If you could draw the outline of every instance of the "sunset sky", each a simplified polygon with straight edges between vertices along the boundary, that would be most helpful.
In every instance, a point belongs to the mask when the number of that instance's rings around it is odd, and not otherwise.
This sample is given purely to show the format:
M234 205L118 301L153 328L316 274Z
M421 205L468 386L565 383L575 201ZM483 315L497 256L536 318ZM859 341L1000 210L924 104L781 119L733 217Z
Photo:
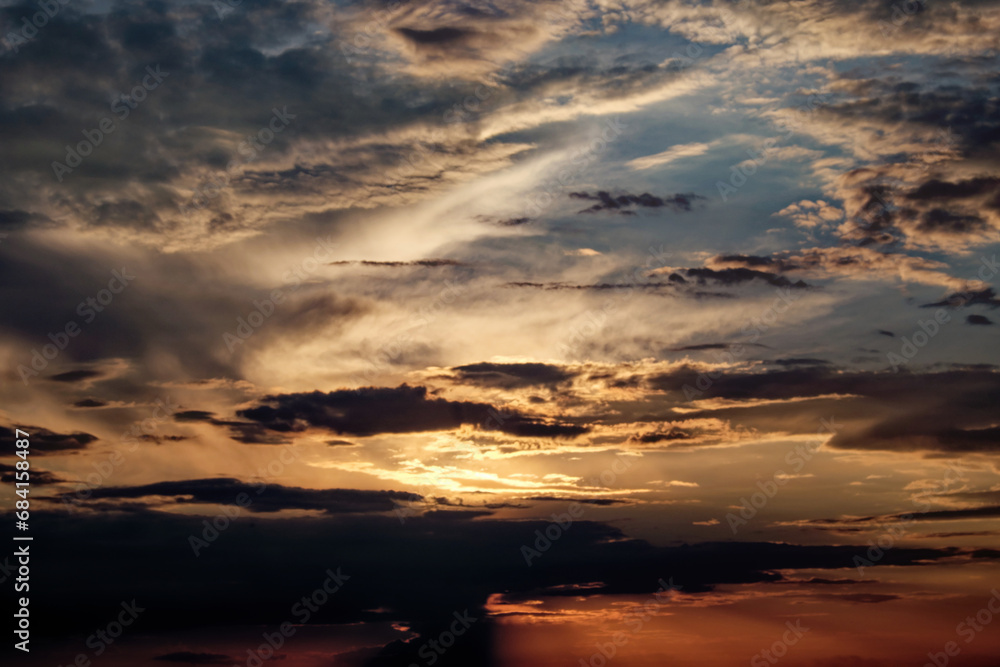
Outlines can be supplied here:
M17 541L0 552L5 598L30 597L31 653L3 646L4 664L32 666L437 667L762 667L999 667L1000 631L1000 0L642 0L342 2L338 0L4 0L0 9L0 430L3 522L15 530L16 428L30 434L31 592L14 594Z

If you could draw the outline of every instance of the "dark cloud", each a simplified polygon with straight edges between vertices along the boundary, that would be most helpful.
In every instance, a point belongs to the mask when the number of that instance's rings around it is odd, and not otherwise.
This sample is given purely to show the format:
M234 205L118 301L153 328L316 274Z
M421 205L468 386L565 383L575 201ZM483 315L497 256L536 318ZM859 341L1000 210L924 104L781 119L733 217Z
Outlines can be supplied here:
M105 407L108 403L95 399L91 398L87 398L75 402L73 407L84 408L94 408Z
M897 663L893 660L867 658L855 655L838 655L827 658L819 658L807 663L808 667L893 667Z
M645 444L652 444L666 441L683 440L688 440L696 436L690 431L674 427L665 431L654 431L636 435L629 436L629 442L642 445Z
M782 366L827 366L831 365L831 362L822 359L814 358L786 358L784 359L775 359L772 363Z
M35 39L3 55L0 140L13 158L0 167L8 185L0 187L0 231L65 225L86 230L113 229L144 236L146 241L187 236L198 241L224 241L268 225L267 207L248 203L254 198L295 194L326 201L331 210L378 190L426 191L429 169L393 176L412 149L425 147L421 138L403 138L397 143L381 140L385 133L420 122L439 128L457 93L446 85L404 75L378 80L359 71L342 52L366 27L345 21L330 22L323 3L254 0L253 10L209 4L182 9L171 3L126 4L110 12L84 13L63 6ZM477 48L496 47L497 35L471 27L444 25L404 25L391 28L380 22L380 37L388 35L392 47L405 43L413 51L483 63ZM365 135L380 138L363 150L348 150L283 169L277 167L297 141L354 140ZM66 145L76 145L105 118L115 121L114 131L59 183L50 164L66 160ZM237 150L240 140L266 128L275 105L295 116L290 125L270 141L255 161ZM124 119L111 107L147 76L146 67L158 67L166 76ZM449 160L449 174L465 170L479 147L443 139L438 154ZM224 177L229 182L221 196L208 197L202 209L180 212L205 185ZM34 15L39 7L27 4L0 10L0 21L9 28ZM30 190L13 185L14 175L28 174L45 188ZM358 6L344 14L363 13L380 9ZM524 21L523 11L505 12L505 17ZM402 100L420 95L424 103L410 106ZM238 160L239 168L227 172L229 160ZM132 189L120 189L122 179L131 181ZM498 20L476 19L495 26Z
M350 261L346 260L330 262L329 265L347 265L354 264L366 266L399 267L421 267L468 266L465 264L456 260L444 259L427 259L425 260L403 261L374 261L368 260Z
M992 428L961 428L944 424L957 421L946 414L935 415L940 421L936 426L926 416L914 415L900 419L888 419L877 425L857 433L835 437L831 444L836 447L851 448L858 446L883 449L907 449L911 450L934 449L951 452L991 452L1000 451L1000 427Z
M991 325L994 323L990 319L984 316L976 314L969 314L966 319L967 324L974 325Z
M754 255L736 254L724 254L716 257L719 263L744 265L746 268L759 269L767 269L771 272L781 272L793 269L799 268L798 264L776 257L767 257Z
M19 231L30 226L36 228L45 228L53 226L53 221L46 216L38 214L33 214L27 211L21 210L0 210L0 231L4 232L15 231Z
M648 283L607 283L585 284L547 283L527 282L522 281L505 283L509 287L522 287L535 288L547 290L594 290L598 291L613 290L631 290L635 289L652 290L669 289L671 286L667 283L652 282Z
M455 367L451 370L456 372L460 381L478 385L508 388L535 386L548 386L555 387L574 378L578 374L563 367L541 363L491 363L484 362Z
M613 506L617 505L630 504L629 500L605 498L576 498L556 496L531 496L527 500L544 502L551 501L565 503L578 503L599 506Z
M725 349L732 347L735 343L723 343L710 343L694 344L676 348L672 348L672 351L703 351ZM743 343L742 345L750 347L767 348L765 345L756 343Z
M61 434L36 426L17 426L21 431L29 433L30 449L32 455L38 455L70 453L84 449L99 438L84 432L76 432L68 434ZM16 453L15 442L15 429L0 426L0 439L4 444L3 451L5 455L11 456Z
M876 604L903 599L899 595L887 594L854 593L855 594L829 595L824 595L818 596L819 599L842 600L854 603L863 604Z
M954 293L948 296L945 300L937 302L925 304L921 307L928 308L938 308L942 307L955 308L976 305L983 305L995 308L1000 307L1000 300L993 288L987 288L982 290L965 292Z
M448 45L460 42L474 35L473 31L452 27L443 27L435 29L425 30L410 28L397 28L396 32L410 41L417 45L423 46L428 45Z
M643 380L649 388L664 392L683 405L689 398L721 398L737 401L770 400L784 403L779 405L720 408L685 414L686 419L715 417L762 428L773 428L775 423L808 424L808 431L815 432L821 419L857 419L856 423L847 423L835 433L829 444L835 448L907 451L982 452L1000 451L1000 428L994 426L996 405L1000 403L1000 375L993 368L965 369L915 375L904 372L876 372L844 371L824 364L758 372L715 372L710 384L705 383L706 376L694 366L681 366L668 373L654 374ZM843 396L831 404L820 401L821 396ZM816 406L784 402L813 399Z
M156 656L152 660L197 665L209 665L224 664L236 662L230 655L204 652L180 651Z
M919 147L906 152L884 155L884 163L855 169L844 175L842 192L849 223L841 230L844 240L862 245L893 246L904 243L955 249L978 244L997 228L997 205L1000 200L1000 179L995 175L1000 168L993 145L1000 140L1000 116L995 108L995 80L984 85L902 81L895 77L880 79L865 79L851 82L856 98L824 106L822 114L842 122L880 128L901 142ZM965 165L981 174L964 180L950 180ZM923 173L923 179L915 187L898 185L903 182L913 183L912 175ZM890 154L888 144L882 150Z
M277 340L296 343L317 335L329 335L366 313L367 299L337 296L327 287L286 277L290 283L272 285L286 296L248 342L241 339L238 318L246 318L255 308L254 303L268 300L273 289L211 279L200 261L186 253L161 254L135 249L135 263L125 265L137 277L90 324L76 315L80 301L106 287L112 275L108 266L120 266L126 262L113 263L64 252L52 244L32 245L30 253L6 251L10 243L0 243L0 283L9 285L10 312L5 326L31 343L17 346L13 362L30 366L33 347L40 349L51 331L58 331L72 319L84 329L46 369L52 375L84 365L107 375L91 381L120 392L123 384L134 382L134 391L151 401L154 397L152 360L168 345L177 359L178 371L190 382L222 378L241 379L240 365L247 349L271 345ZM102 369L118 367L110 359L128 359L131 372L124 377ZM164 290L160 277L181 274L187 278ZM306 238L299 247L304 258L317 247ZM46 307L37 307L43 298Z
M934 208L922 214L916 227L916 231L942 232L959 235L964 235L986 231L990 225L980 216L968 214L957 214L941 208Z
M714 269L746 269L757 270L763 266L778 272L798 273L819 278L843 276L860 280L881 279L891 281L897 280L923 282L948 286L961 285L963 281L952 277L943 272L941 263L887 249L844 244L836 247L816 247L795 251L775 252L767 262L762 262L760 257L744 255L720 255L710 258L707 262L708 267Z
M498 218L483 215L479 215L475 218L482 222L503 227L513 227L525 225L533 222L533 219L528 217Z
M987 531L960 531L946 532L926 533L921 535L921 537L932 539L953 539L959 537L990 537L1000 535L1000 531Z
M943 496L986 502L1000 503L1000 489L987 491L964 491L942 494Z
M60 483L67 481L48 471L42 470L33 466L30 470L30 484L35 485L48 485ZM17 481L16 476L17 468L13 465L9 465L0 463L0 482L12 484Z
M341 326L346 322L367 312L367 307L358 299L341 297L320 291L314 292L302 293L289 303L283 303L277 308L269 326L260 328L255 334L269 339L293 340L310 339L319 331L324 330L330 325Z
M337 624L392 620L406 623L424 637L437 637L453 619L453 612L468 610L482 635L461 640L442 657L441 665L491 665L493 628L483 608L490 596L501 592L516 597L566 596L648 595L660 588L659 579L669 578L689 596L707 592L722 584L781 582L798 570L841 570L866 554L867 546L803 546L785 543L723 542L664 547L625 537L618 529L589 521L577 520L545 554L527 566L520 546L534 544L535 532L551 525L545 521L498 521L483 517L471 521L440 513L412 517L402 524L394 517L348 515L327 518L260 521L238 518L195 558L189 541L206 530L201 518L139 512L97 514L33 513L38 531L57 535L73 546L76 568L66 568L63 554L44 550L32 559L33 572L50 584L38 591L38 623L53 633L93 632L92 617L106 617L125 599L137 598L144 607L144 627L161 629L200 627L224 617L230 625L276 625L288 619L289 603L317 588L332 569L350 577L336 594L336 604L323 605L309 620L309 624ZM962 549L891 548L875 566L911 567L968 555ZM387 645L369 665L404 667L421 659L415 654L423 641ZM86 578L74 576L80 570L90 573Z
M772 273L745 268L727 268L723 269L697 268L687 268L671 274L670 278L674 280L674 276L681 278L680 282L694 281L701 285L714 285L731 286L754 282L762 282L779 287L787 287L797 289L806 289L810 286L801 280L794 282L783 276ZM679 275L683 272L683 277Z
M289 438L268 429L265 425L253 422L243 422L232 420L226 420L210 419L208 423L227 428L230 432L230 437L234 440L243 444L266 445L273 445L288 444L292 442Z
M262 399L263 405L239 411L239 415L274 431L285 433L299 432L311 427L326 428L338 434L362 436L384 433L401 433L453 429L469 424L478 425L482 428L528 437L571 437L588 432L586 427L556 422L549 422L512 412L502 413L489 404L455 401L428 397L426 387L419 386L411 387L405 384L395 388L368 387L355 390L340 390L327 393L318 392L269 396Z
M955 182L949 182L932 178L904 195L909 199L916 200L940 200L963 199L987 193L1000 193L1000 177L983 177Z
M738 269L726 269L719 271L708 269L680 269L681 273L677 272L671 273L665 282L633 282L617 283L607 282L584 284L578 284L559 282L539 282L519 281L506 283L504 287L521 288L530 288L551 291L565 290L588 291L627 291L640 290L647 293L658 293L680 295L695 299L729 299L736 298L734 294L722 291L698 289L698 286L737 286L743 284L767 284L795 289L811 287L802 281L793 282L782 276L761 272ZM696 275L686 279L681 274L692 270Z
M186 411L180 411L173 413L174 420L180 422L188 422L211 421L215 414L212 412L196 410L188 410Z
M1000 505L987 506L946 510L937 510L907 514L899 514L886 517L890 519L910 519L920 521L942 521L951 520L984 519L1000 517ZM1000 429L996 429L999 434Z
M325 441L328 446L341 447L351 447L358 446L357 444L346 440L336 439L333 439Z
M144 434L138 437L140 440L156 444L160 444L163 442L178 442L192 439L188 436L171 434L159 435L154 435Z
M95 500L108 499L130 499L160 497L172 497L175 504L199 503L229 505L238 504L238 497L244 494L251 499L246 510L256 513L271 513L287 509L318 510L330 514L369 512L387 512L396 508L400 502L412 502L421 500L422 496L413 493L397 491L375 491L344 489L309 489L262 483L248 483L232 478L213 478L153 483L146 485L126 487L105 487L93 489L90 498ZM60 497L71 500L76 497L76 493L67 493Z
M63 383L74 383L83 381L98 377L102 375L99 371L82 369L80 370L69 371L48 377L50 380Z
M801 523L820 529L843 533L858 532L866 530L884 530L887 522L907 522L918 521L924 522L957 521L976 519L989 519L1000 515L1000 505L982 506L943 510L927 510L922 508L917 511L904 512L885 515L874 515L845 518L827 518L806 520ZM992 535L992 531L958 532L951 531L947 533L926 534L922 537L965 536ZM985 550L986 557L994 558L1000 555L1000 551ZM983 550L973 550L970 554L975 555Z
M700 344L695 344L672 349L671 351L700 351L724 349L730 347L731 343L704 343Z
M594 194L587 192L569 192L569 198L596 201L597 203L586 209L581 210L580 213L597 212L607 210L627 215L635 214L631 209L635 207L650 208L668 208L675 211L690 211L694 203L705 198L693 193L680 193L663 197L655 196L648 193L637 195L627 193L614 195L606 191L599 191Z
M836 586L843 585L851 585L876 583L876 580L862 580L842 578L834 579L818 577L813 577L803 580L790 580L781 583L790 584L827 585L832 585Z

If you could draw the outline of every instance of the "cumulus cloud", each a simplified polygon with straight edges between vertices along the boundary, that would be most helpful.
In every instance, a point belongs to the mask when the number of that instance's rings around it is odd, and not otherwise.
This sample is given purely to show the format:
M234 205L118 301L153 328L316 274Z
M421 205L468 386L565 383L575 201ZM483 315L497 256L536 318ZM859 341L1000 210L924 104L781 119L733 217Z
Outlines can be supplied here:
M814 201L804 200L790 205L773 215L791 218L796 226L811 229L824 225L828 225L843 218L843 212L839 209L822 200Z

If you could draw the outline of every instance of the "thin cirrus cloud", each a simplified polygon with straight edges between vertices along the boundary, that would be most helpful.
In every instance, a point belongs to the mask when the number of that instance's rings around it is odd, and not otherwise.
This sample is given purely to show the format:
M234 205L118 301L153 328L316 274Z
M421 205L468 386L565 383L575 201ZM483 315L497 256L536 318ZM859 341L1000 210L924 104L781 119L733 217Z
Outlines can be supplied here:
M644 170L666 165L688 157L695 157L703 155L709 151L711 145L703 143L690 143L673 146L662 152L631 160L625 165L634 170Z

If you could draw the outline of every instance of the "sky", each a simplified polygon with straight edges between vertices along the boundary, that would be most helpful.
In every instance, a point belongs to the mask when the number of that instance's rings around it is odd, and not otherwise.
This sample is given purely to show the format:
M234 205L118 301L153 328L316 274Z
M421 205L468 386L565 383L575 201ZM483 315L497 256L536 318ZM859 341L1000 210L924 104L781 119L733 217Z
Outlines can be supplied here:
M23 666L550 667L1000 665L1000 311L1000 3L993 0L587 0L545 1L0 0L0 507L11 539L0 553L0 576L10 609L29 609L29 642L13 633L3 663Z

